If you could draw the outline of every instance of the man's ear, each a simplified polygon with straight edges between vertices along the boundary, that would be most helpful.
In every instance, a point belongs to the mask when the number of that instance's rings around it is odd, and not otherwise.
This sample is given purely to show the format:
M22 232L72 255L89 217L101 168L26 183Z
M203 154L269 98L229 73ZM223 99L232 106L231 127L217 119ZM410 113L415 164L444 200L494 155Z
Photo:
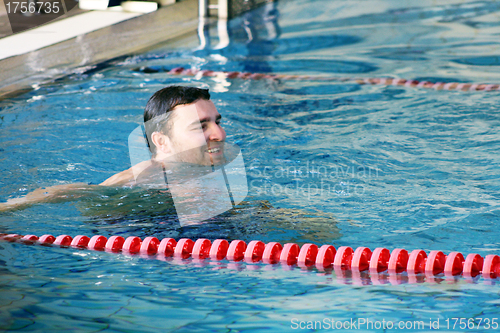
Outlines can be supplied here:
M151 139L153 143L156 147L157 151L161 151L165 154L171 154L172 152L172 142L170 138L166 135L160 132L153 132L151 136Z

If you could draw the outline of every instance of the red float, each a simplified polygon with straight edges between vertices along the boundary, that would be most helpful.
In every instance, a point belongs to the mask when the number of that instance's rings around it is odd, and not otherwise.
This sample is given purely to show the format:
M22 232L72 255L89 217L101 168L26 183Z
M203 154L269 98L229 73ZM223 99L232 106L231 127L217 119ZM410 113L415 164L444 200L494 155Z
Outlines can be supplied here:
M245 251L244 255L245 261L250 262L259 262L262 258L265 247L265 245L263 242L254 240L249 243Z
M483 266L483 258L478 254L476 254L472 253L467 256L464 263L463 272L463 276L471 278L475 277L480 274Z
M299 254L300 250L299 246L297 244L293 243L286 243L283 248L280 255L280 262L287 265L293 265L297 263L297 258Z
M146 237L143 241L139 250L140 253L150 255L155 255L158 251L159 246L160 242L157 237Z
M21 241L25 243L32 244L39 239L38 236L34 235L26 235L21 238Z
M107 240L107 238L103 236L99 235L94 235L90 240L88 244L88 248L92 250L102 250L105 248Z
M425 268L425 273L429 275L436 275L443 272L446 260L446 257L443 252L439 251L431 251L428 256L426 261Z
M410 274L417 274L425 272L426 263L427 259L427 254L422 250L413 250L409 256L407 267L407 272Z
M122 250L123 252L134 253L139 253L140 251L141 246L142 242L140 238L135 236L131 236L124 240L125 241L123 245Z
M72 241L72 237L71 237L67 235L61 235L57 237L53 243L54 245L63 246L70 246Z
M244 256L246 249L246 244L244 241L240 240L233 240L230 244L227 253L227 259L231 261L241 261L244 257Z
M388 269L389 273L400 273L406 270L408 263L409 257L408 252L404 249L394 249L389 260L388 265Z
M121 251L125 242L125 239L121 236L113 236L109 238L106 243L105 248L108 251L114 252L118 252Z
M385 248L376 248L373 252L370 261L369 268L370 272L375 273L377 273L385 271L388 267L388 263L391 255L389 250Z
M322 245L319 249L316 257L316 261L315 263L317 268L321 270L324 269L329 268L333 266L333 262L335 257L336 251L335 247L331 245Z
M46 244L53 244L55 240L55 237L51 235L44 235L40 237L38 241L41 243Z
M82 235L78 235L74 237L71 243L71 246L76 247L87 247L89 243L90 239L88 236Z
M215 260L222 260L226 257L228 250L229 246L229 242L226 240L222 239L218 239L213 242L209 253L210 259Z
M269 242L265 247L262 258L262 261L267 264L274 264L278 262L279 262L281 253L283 248L281 244L276 242Z
M181 238L177 243L174 250L174 257L178 257L184 259L186 259L190 257L193 249L194 243L191 239L185 238Z
M18 234L2 234L1 238L4 240L11 241L13 242L18 240L22 238L22 236Z
M197 239L193 246L192 254L191 254L193 258L198 259L204 259L209 257L212 243L207 239Z
M315 263L318 252L318 246L314 244L311 244L307 243L309 244L304 244L301 248L297 258L297 265L300 267L304 267L302 268L313 266Z
M463 255L459 252L451 252L446 258L446 260L444 268L444 272L445 276L455 276L461 274L463 270L464 260L465 262Z
M493 279L498 277L500 273L500 257L497 255L490 255L492 254L485 256L482 270L482 274L484 278L489 279Z
M371 250L369 248L365 247L358 247L355 251L352 256L351 265L351 269L354 270L361 272L369 269L369 265L372 254Z
M354 252L352 248L347 246L341 246L343 247L339 247L335 256L333 266L338 269L347 270L351 268L352 257Z
M175 247L176 247L177 242L175 239L171 238L164 238L160 243L157 253L162 256L169 257L173 256Z

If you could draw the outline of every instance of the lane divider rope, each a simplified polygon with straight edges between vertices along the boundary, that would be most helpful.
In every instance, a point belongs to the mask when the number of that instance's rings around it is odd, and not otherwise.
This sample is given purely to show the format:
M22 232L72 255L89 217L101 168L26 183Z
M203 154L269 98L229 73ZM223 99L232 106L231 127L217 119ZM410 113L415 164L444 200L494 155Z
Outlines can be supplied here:
M446 255L441 251L432 251L428 254L419 248L410 252L399 247L391 252L386 248L377 248L372 251L366 247L359 247L355 250L347 245L337 249L331 245L319 246L309 243L300 247L294 243L281 244L277 242L264 243L255 239L247 244L241 240L234 240L230 243L224 239L217 239L212 242L203 238L194 241L188 238L179 239L167 238L160 240L155 237L147 237L143 239L133 236L126 238L119 236L112 236L108 238L98 235L91 237L80 235L73 237L64 234L57 237L48 234L40 237L34 235L0 234L0 240L53 246L70 247L101 251L148 255L152 256L201 259L208 259L218 261L225 259L234 262L277 264L288 266L296 265L302 268L315 268L321 271L334 269L338 274L349 270L354 275L366 271L375 275L384 272L394 275L407 272L410 282L420 282L415 276L421 274L430 277L442 274L447 277L455 277L461 275L466 278L473 278L481 275L485 279L495 279L500 277L500 256L491 254L483 257L475 253L468 254L465 258L461 252L452 252Z
M357 78L337 77L317 76L274 74L255 73L232 71L221 71L199 70L194 68L188 69L181 67L170 69L167 73L172 75L193 76L198 79L202 77L219 77L231 79L249 79L253 80L268 79L295 80L329 81L352 82L363 85L365 84L376 85L389 85L419 88L425 88L438 90L471 91L496 91L500 90L500 84L479 84L452 82L435 82L411 80L392 78Z

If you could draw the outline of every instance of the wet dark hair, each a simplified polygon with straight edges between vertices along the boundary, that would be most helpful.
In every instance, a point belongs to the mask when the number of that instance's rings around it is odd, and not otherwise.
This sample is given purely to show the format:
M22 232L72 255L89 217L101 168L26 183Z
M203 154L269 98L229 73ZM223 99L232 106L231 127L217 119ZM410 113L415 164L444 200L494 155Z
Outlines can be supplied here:
M146 138L149 149L154 154L156 154L156 146L152 143L151 136L153 132L160 132L168 136L173 124L171 120L172 110L179 105L195 103L198 99L210 100L210 95L208 89L202 89L193 87L175 86L168 86L156 92L149 100L145 108L144 115L144 121L146 132Z

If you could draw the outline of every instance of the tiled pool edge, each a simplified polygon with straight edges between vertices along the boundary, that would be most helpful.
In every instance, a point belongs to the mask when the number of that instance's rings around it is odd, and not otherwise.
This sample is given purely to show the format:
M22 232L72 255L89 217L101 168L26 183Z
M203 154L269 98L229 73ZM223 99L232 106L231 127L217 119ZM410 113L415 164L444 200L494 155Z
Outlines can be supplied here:
M161 8L157 11L130 19L32 52L0 60L0 99L32 89L33 85L45 83L68 74L77 68L95 64L127 54L136 52L175 38L196 30L198 23L198 2L194 0L184 0L169 6Z

